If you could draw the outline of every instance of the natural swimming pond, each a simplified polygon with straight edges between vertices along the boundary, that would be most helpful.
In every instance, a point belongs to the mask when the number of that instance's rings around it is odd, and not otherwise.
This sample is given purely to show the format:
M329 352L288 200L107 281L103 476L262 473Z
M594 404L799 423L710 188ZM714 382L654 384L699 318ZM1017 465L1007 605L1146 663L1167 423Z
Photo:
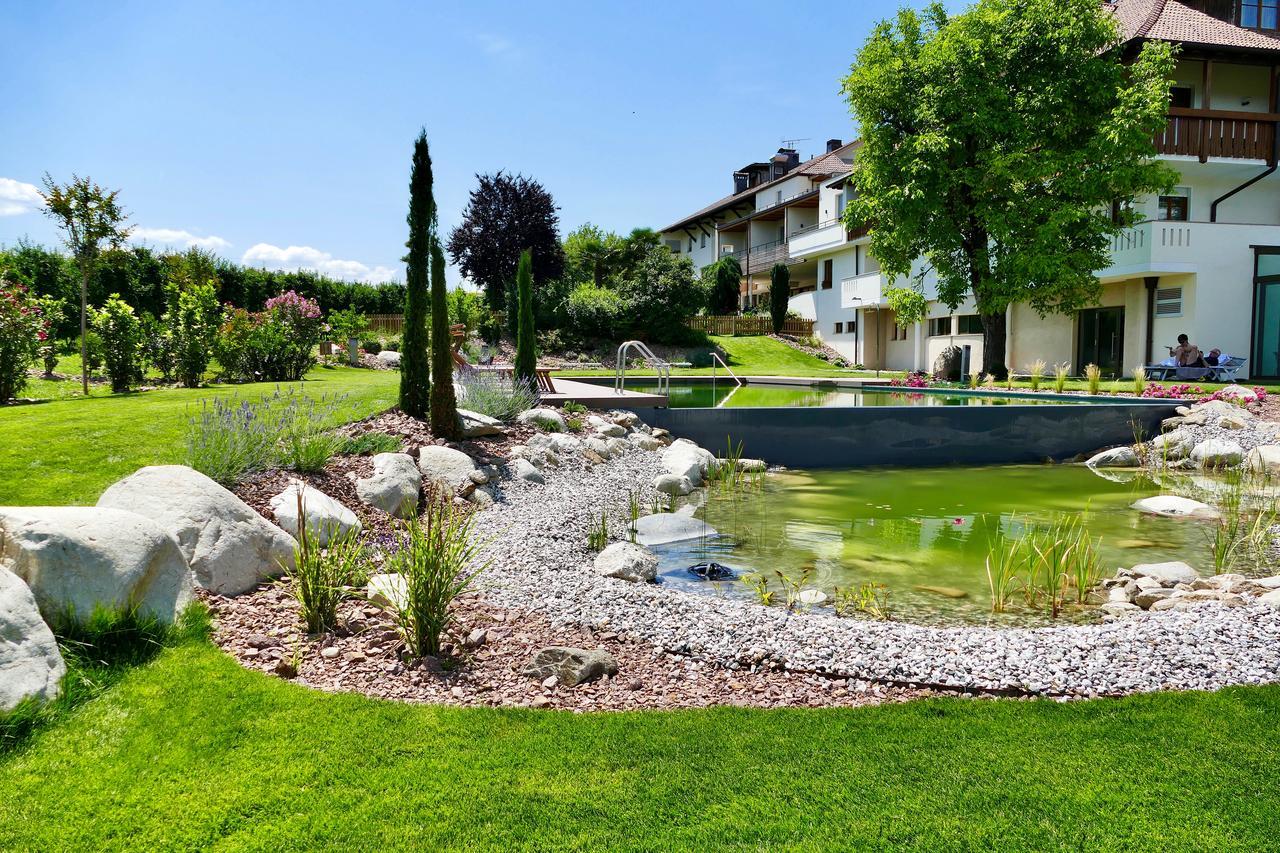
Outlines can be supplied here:
M908 388L883 388L865 389L833 386L750 383L740 387L730 380L713 383L671 383L668 406L672 408L775 408L779 407L826 408L893 406L972 406L1035 405L1098 402L1080 396L1066 400L1045 395L1037 399L1029 395L1015 396L999 396L952 391L931 390L926 392ZM628 384L628 390L646 393L661 393L657 384Z
M799 585L833 595L835 590L883 584L894 618L923 623L1049 624L1048 615L1014 596L1008 612L993 615L986 563L993 542L1000 533L1012 541L1065 519L1078 519L1097 549L1102 577L1112 577L1118 567L1181 559L1206 574L1212 572L1215 522L1152 516L1130 508L1137 499L1162 494L1182 494L1216 505L1228 484L1204 475L1171 475L1159 483L1133 472L1107 472L1105 477L1081 465L1020 465L1012 466L791 471L770 474L745 487L730 489L714 484L697 497L705 502L696 512L722 536L655 546L663 582L711 594L756 597L742 580L713 583L696 580L686 569L697 562L714 561L742 573L759 573L781 599L788 585L773 573L779 572ZM1067 608L1059 619L1092 619L1092 609Z

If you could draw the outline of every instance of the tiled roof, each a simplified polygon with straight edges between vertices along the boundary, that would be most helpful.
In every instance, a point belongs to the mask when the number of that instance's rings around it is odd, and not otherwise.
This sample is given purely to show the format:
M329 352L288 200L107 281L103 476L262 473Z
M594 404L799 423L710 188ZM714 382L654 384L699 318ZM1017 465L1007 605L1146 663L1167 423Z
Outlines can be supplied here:
M843 157L851 157L854 150L862 144L859 140L845 144L831 152L816 156L802 163L781 177L753 186L742 192L727 196L680 220L662 229L663 233L679 229L697 220L734 206L734 203L750 203L750 199L757 193L775 183L800 175L821 179L848 171L850 162Z
M1125 41L1136 39L1147 39L1219 47L1280 52L1280 39L1218 19L1173 0L1107 0L1106 4L1115 14Z

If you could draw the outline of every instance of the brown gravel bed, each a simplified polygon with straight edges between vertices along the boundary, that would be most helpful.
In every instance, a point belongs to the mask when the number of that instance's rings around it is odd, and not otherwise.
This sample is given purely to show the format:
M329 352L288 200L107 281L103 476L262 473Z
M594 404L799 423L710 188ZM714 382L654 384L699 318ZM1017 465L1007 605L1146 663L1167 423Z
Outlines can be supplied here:
M902 701L944 694L932 691L777 670L731 670L664 651L648 643L614 633L607 629L556 625L532 613L494 608L477 593L456 601L452 643L447 645L444 658L413 662L402 658L403 647L389 615L371 604L349 600L340 610L341 629L337 633L310 637L303 633L297 607L285 581L233 599L201 593L215 613L215 642L249 669L293 679L296 683L331 692L356 692L376 698L466 706L511 706L592 711L687 708L727 705L758 707L852 707ZM572 687L548 686L521 673L539 648L555 645L605 650L619 662L618 676ZM472 646L462 639L483 631L483 640ZM323 649L337 649L326 658Z

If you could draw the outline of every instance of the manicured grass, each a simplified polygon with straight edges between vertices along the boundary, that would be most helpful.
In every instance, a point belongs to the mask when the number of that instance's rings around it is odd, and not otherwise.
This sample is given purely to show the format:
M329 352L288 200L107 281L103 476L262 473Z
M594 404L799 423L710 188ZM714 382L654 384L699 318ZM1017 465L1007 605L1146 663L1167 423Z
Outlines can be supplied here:
M324 695L244 670L208 644L190 643L164 652L0 762L0 849L153 849L219 846L235 849L518 848L675 849L800 847L810 849L1265 849L1274 843L1274 815L1280 806L1280 688L1234 689L1215 694L1161 695L1084 703L947 700L859 710L765 712L739 709L587 715L513 710L464 710L379 702L352 695Z
M395 405L398 392L399 372L320 367L312 371L304 382L214 386L198 389L169 389L117 395L104 394L32 404L0 407L0 505L91 504L109 484L145 465L181 462L185 431L189 418L200 409L201 402L221 395L255 399L294 384L308 395L347 394L340 421L354 420Z

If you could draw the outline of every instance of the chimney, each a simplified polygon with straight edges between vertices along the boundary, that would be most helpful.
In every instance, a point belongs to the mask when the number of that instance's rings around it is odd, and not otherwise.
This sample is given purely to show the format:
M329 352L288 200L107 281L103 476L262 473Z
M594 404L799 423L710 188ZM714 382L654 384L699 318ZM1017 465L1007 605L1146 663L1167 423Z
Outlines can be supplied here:
M827 140L826 145L826 153L830 153L842 147L843 143L841 139L837 138Z
M749 173L742 171L738 171L733 173L734 187L734 195L744 192L749 187L749 182L750 178Z

